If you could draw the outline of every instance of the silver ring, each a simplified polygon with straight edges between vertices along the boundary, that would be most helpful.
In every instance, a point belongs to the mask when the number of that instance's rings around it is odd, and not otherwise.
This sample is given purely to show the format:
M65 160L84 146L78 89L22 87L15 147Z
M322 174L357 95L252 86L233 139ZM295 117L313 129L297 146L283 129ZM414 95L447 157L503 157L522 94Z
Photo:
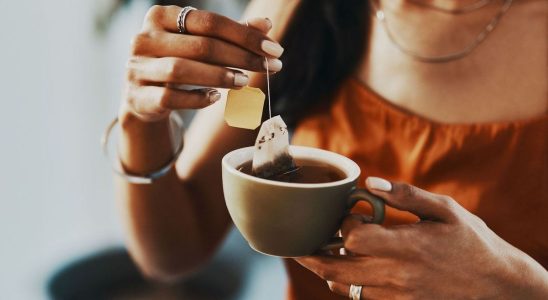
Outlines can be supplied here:
M349 298L349 299L356 300L361 300L361 294L363 286L359 285L352 285L354 284L350 285Z
M177 21L177 25L179 32L183 34L187 32L185 25L186 18L189 12L193 10L195 10L197 9L191 6L186 6L182 8L178 16Z

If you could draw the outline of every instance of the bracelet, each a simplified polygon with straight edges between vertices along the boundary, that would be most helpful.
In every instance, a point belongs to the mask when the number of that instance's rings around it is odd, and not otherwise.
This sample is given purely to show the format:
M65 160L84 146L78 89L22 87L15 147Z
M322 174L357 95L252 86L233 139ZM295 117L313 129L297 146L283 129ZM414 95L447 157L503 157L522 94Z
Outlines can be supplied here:
M131 174L125 171L119 158L111 159L108 147L109 140L113 129L119 122L118 117L115 118L107 127L101 139L101 144L104 155L111 163L113 171L122 178L130 183L137 184L151 184L155 180L167 174L175 164L183 149L184 143L184 132L183 121L179 114L173 111L170 115L170 121L176 124L182 132L179 144L177 147L173 156L167 164L156 171L143 175Z

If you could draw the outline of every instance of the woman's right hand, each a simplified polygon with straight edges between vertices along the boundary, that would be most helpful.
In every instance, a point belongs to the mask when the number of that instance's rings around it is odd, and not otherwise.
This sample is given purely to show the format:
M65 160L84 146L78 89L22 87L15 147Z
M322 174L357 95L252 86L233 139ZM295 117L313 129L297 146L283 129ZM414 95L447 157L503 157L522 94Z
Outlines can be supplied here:
M226 88L237 89L247 85L250 80L246 74L233 68L265 73L267 57L269 71L274 72L281 70L282 64L279 59L284 49L277 43L271 40L266 34L272 27L270 20L262 18L252 19L242 24L211 12L196 10L191 11L187 14L185 26L187 32L183 34L178 32L177 21L181 8L177 6L156 6L150 8L146 16L142 31L132 40L131 57L127 65L127 81L121 113L133 115L144 121L155 121L163 119L168 116L170 111L176 109L193 109L206 107L220 99L222 95L214 88ZM181 85L194 85L208 87L194 90L183 90L176 87Z

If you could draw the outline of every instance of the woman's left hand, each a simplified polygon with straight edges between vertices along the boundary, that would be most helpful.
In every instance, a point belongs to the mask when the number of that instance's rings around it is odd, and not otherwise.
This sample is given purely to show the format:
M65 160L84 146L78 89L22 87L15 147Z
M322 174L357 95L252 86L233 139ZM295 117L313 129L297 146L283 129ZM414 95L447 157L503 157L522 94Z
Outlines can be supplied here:
M481 219L469 212L448 196L434 194L404 183L391 183L381 178L370 178L366 181L370 191L386 200L387 205L413 213L419 217L420 221L414 224L391 226L364 223L362 219L354 214L346 218L341 229L347 255L339 256L326 255L305 257L296 259L300 264L309 269L325 280L332 291L348 297L350 284L363 286L361 299L482 299L486 298L507 299L530 299L541 298L548 299L548 272L527 255L504 241L488 228Z

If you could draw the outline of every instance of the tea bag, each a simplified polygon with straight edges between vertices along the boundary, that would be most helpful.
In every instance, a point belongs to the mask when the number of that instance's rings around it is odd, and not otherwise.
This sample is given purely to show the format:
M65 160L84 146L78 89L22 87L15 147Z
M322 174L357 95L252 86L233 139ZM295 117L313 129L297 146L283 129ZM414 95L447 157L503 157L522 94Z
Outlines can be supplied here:
M285 123L280 116L276 116L263 122L256 140L252 164L252 174L258 177L267 178L272 178L289 173L296 169L295 163L289 151L289 139L287 127Z

